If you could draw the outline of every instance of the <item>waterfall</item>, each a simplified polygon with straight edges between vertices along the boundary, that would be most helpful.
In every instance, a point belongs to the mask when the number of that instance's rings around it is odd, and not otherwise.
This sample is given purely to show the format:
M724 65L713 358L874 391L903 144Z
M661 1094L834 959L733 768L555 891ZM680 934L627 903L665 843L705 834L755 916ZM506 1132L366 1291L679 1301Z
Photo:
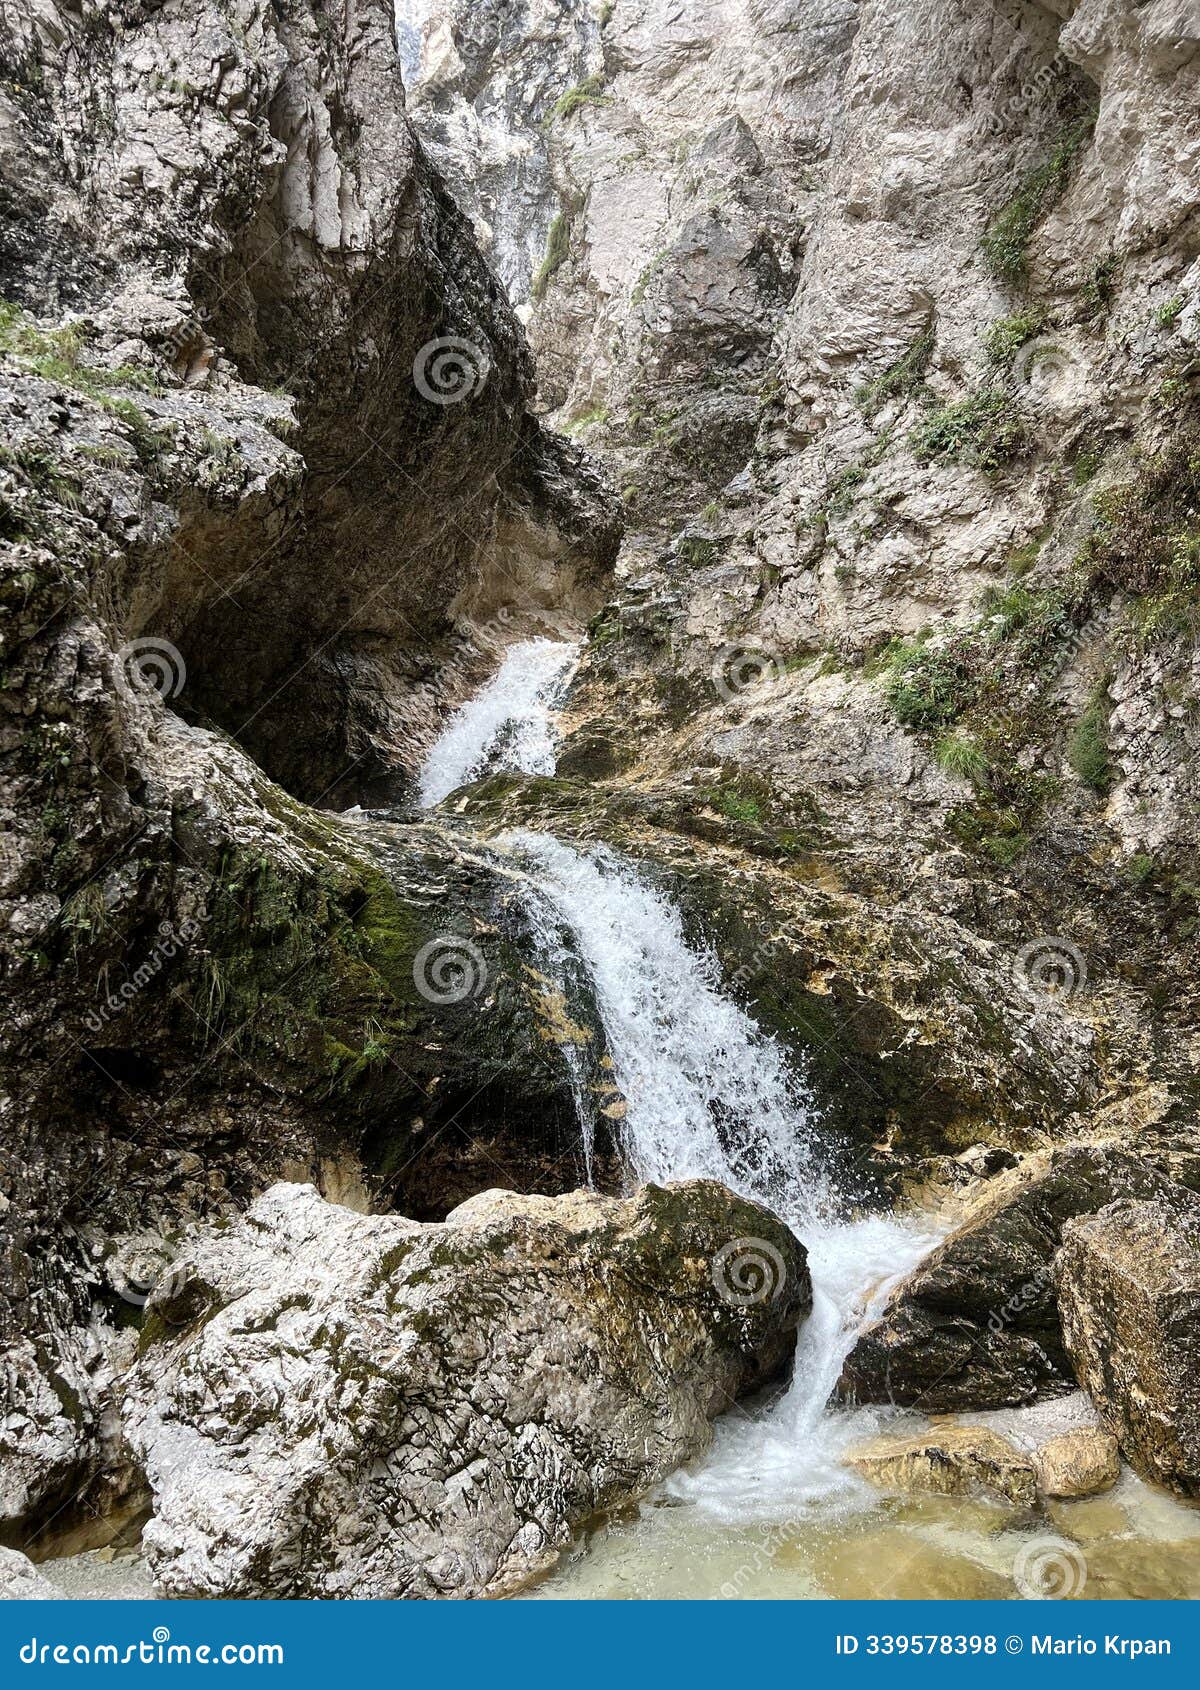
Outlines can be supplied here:
M678 907L648 883L637 867L601 845L583 853L548 835L523 832L499 841L517 856L530 874L528 910L543 967L567 986L559 971L570 954L582 963L595 997L625 1112L616 1132L628 1163L639 1182L710 1177L787 1215L818 1209L829 1196L814 1183L809 1112L805 1088L786 1065L781 1049L721 989L718 964L713 953L687 944Z
M624 1113L613 1125L619 1145L637 1182L711 1178L771 1209L790 1225L808 1248L815 1303L801 1331L791 1389L767 1415L728 1414L719 1423L713 1452L697 1472L676 1475L672 1491L724 1518L783 1517L811 1503L848 1503L867 1494L838 1459L846 1444L874 1424L874 1415L828 1410L828 1400L855 1332L888 1290L937 1240L912 1225L886 1216L848 1217L846 1173L829 1154L802 1067L724 990L716 954L687 938L679 908L637 865L602 844L579 849L545 833L515 832L496 841L522 868L526 910L541 971L569 1003L582 980L594 996ZM493 681L455 715L432 751L421 779L422 800L430 805L491 765L552 773L555 756L553 716L577 657L576 648L542 640L513 647ZM564 1050L578 1109L586 1166L591 1173L595 1106L582 1049Z
M616 1135L637 1181L712 1178L771 1209L789 1224L808 1248L815 1303L799 1339L792 1388L771 1414L754 1418L732 1413L720 1422L714 1453L697 1474L678 1474L671 1489L727 1518L772 1517L810 1503L867 1496L838 1459L847 1444L875 1427L876 1414L827 1411L829 1397L854 1334L894 1283L936 1242L935 1237L892 1217L849 1218L835 1160L821 1154L819 1121L802 1073L722 988L716 956L686 939L679 909L635 865L602 845L579 851L548 835L521 831L500 840L529 873L528 910L542 968L569 993L568 958L581 964L594 994L625 1112ZM589 1167L591 1147L590 1103L577 1085Z
M576 644L546 639L535 639L512 645L494 678L452 716L429 752L419 780L419 802L424 809L432 806L493 767L534 774L552 774L557 753L551 715L564 696L580 651Z

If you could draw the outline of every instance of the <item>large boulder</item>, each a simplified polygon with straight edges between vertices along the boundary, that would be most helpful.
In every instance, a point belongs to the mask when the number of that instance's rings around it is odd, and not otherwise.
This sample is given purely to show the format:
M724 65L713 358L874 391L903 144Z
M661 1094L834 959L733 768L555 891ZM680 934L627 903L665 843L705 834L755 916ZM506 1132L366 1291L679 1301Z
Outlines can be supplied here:
M936 1413L1022 1404L1042 1394L1073 1389L1072 1369L1063 1347L1051 1268L1065 1222L1094 1212L1120 1196L1154 1196L1171 1189L1162 1175L1129 1153L1101 1145L1072 1145L1033 1157L987 1183L957 1228L897 1288L880 1317L859 1336L844 1365L838 1394L859 1401L898 1403Z
M1094 1216L1067 1225L1056 1265L1064 1342L1078 1377L1131 1463L1145 1476L1189 1495L1200 1494L1200 1202L1180 1190L1169 1200L1113 1203Z
M487 1191L435 1224L354 1213L326 1204L310 1186L276 1184L237 1222L200 1233L148 1304L143 1355L127 1393L126 1431L153 1488L156 1512L144 1539L155 1581L177 1596L375 1598L497 1595L515 1588L552 1559L587 1517L638 1495L709 1443L711 1418L785 1369L812 1295L804 1248L773 1215L709 1182L691 1182L618 1200L581 1192L554 1199Z

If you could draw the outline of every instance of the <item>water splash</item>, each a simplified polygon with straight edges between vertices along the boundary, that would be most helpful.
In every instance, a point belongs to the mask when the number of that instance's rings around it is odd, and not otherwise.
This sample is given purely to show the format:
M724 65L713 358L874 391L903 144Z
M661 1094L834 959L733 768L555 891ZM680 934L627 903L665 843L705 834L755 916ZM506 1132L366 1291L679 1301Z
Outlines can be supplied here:
M686 941L679 908L646 881L640 868L601 845L583 853L544 833L520 832L499 842L516 854L531 875L529 914L543 967L564 985L564 961L573 954L583 965L601 1016L616 1081L627 1106L618 1130L622 1150L639 1182L710 1177L785 1214L810 1213L827 1202L830 1194L814 1173L807 1092L777 1046L722 990L716 956Z
M427 809L491 768L513 770L533 774L553 774L557 750L552 714L564 696L580 652L577 644L536 638L511 646L494 678L452 716L428 754L419 779L419 803Z

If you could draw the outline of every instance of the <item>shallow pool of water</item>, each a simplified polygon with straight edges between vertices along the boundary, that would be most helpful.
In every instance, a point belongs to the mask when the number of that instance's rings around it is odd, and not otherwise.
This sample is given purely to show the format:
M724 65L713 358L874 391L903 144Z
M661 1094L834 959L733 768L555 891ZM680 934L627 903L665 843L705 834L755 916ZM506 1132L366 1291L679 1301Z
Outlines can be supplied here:
M1115 1489L1095 1499L1050 1504L1037 1519L997 1503L951 1496L877 1500L869 1507L752 1523L723 1521L701 1504L664 1493L588 1535L526 1599L889 1599L1200 1598L1200 1508L1175 1501L1126 1473Z

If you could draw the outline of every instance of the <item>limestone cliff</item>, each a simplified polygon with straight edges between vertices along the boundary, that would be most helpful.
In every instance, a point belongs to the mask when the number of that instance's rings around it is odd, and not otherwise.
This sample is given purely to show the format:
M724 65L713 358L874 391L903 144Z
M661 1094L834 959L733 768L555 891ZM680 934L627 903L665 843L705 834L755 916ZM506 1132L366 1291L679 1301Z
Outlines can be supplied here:
M512 631L582 619L598 604L620 524L594 466L532 416L533 368L523 331L407 123L390 4L234 1L6 4L0 7L0 295L0 554L3 639L4 1160L2 1530L73 1526L112 1429L104 1392L148 1285L183 1220L245 1201L290 1167L361 1203L363 1159L395 1182L423 1134L484 1110L493 1136L542 1089L546 1124L571 1103L535 1026L518 967L497 968L501 889L484 860L434 829L379 838L328 813L372 792L397 792L439 713ZM478 1041L459 1036L476 996L498 1008ZM461 995L445 989L443 951L475 972Z
M529 315L546 404L609 463L630 517L615 599L595 624L561 772L597 779L669 834L640 833L648 855L682 864L702 835L714 870L707 909L759 1011L834 1056L827 1089L866 1092L876 1135L902 1149L1002 1136L1026 1147L1109 1108L1120 1126L1188 1123L1196 1111L1198 762L1200 224L1200 11L1182 0L893 4L844 0L630 0L541 8L413 0L414 121L466 155L455 188L480 228L502 230L509 253L544 230L544 262L531 274ZM534 170L558 195L550 220Z

